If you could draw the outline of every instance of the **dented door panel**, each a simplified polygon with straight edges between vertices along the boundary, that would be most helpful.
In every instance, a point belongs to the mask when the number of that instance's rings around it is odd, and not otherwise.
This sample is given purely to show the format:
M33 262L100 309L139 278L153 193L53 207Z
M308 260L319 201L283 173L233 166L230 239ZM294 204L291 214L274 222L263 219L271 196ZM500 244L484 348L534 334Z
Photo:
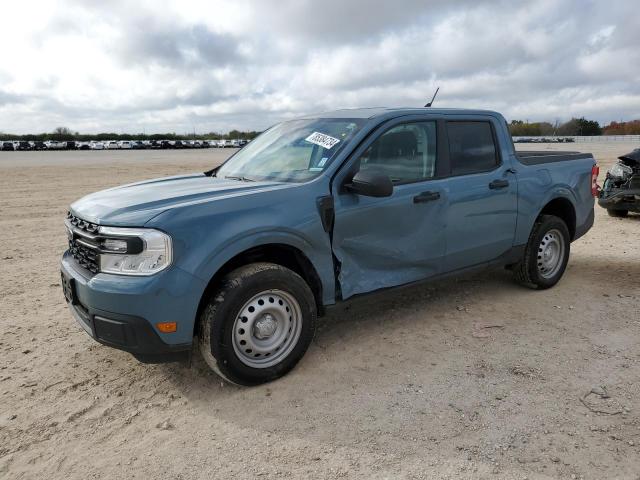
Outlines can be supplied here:
M445 249L444 225L447 200L443 180L430 180L424 182L395 186L393 196L386 198L375 198L346 193L337 196L333 243L334 254L339 263L338 279L343 299L359 294L424 279L440 273ZM426 191L438 192L441 198L424 203L414 203L414 197Z

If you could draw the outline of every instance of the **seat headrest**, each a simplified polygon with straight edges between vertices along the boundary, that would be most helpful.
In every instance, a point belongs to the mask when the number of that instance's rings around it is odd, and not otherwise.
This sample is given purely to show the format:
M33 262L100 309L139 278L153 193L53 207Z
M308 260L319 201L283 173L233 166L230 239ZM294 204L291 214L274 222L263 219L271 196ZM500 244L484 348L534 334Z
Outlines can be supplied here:
M417 151L417 140L414 134L408 131L402 131L385 134L381 137L378 144L377 156L384 158L393 158L412 155Z

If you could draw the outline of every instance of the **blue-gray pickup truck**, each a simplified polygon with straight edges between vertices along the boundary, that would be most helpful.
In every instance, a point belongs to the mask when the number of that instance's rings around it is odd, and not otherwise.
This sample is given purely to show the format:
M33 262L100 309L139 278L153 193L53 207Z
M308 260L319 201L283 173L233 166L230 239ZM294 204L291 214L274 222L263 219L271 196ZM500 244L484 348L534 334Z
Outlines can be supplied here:
M504 117L492 111L426 108L412 109L375 108L336 111L287 121L273 126L218 167L205 172L139 182L91 194L72 204L65 221L70 246L61 260L63 293L77 322L98 342L130 352L143 363L188 359L195 343L209 366L228 381L252 386L275 379L292 369L310 345L318 319L328 307L364 294L491 266L510 268L518 282L540 290L554 286L565 273L571 242L585 234L593 224L598 168L591 154L548 152L516 153Z

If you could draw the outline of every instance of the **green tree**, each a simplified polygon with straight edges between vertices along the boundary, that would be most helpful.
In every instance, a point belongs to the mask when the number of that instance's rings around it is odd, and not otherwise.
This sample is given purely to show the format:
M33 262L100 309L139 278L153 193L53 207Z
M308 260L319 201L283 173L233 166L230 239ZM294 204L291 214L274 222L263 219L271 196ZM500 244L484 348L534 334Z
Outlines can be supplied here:
M552 136L555 132L554 127L548 122L541 122L531 123L520 120L512 120L509 127L512 136Z
M579 118L574 118L562 124L558 129L558 134L572 136L596 136L602 134L602 129L597 121L588 120L583 117Z
M69 128L65 127L57 127L51 135L51 139L54 140L61 141L68 140L72 140L74 136L72 131Z

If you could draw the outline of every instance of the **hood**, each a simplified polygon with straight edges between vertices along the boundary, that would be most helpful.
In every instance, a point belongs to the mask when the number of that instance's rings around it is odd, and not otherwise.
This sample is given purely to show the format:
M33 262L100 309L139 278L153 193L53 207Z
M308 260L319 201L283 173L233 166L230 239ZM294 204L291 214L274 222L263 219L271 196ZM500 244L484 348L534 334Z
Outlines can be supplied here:
M618 156L619 159L624 161L629 164L633 165L634 164L640 164L640 148L636 149L635 149L631 152L626 154L619 157Z
M135 183L97 192L86 196L75 202L70 207L73 214L85 220L99 224L117 226L142 226L155 216L166 210L188 204L214 200L232 196L254 194L259 192L276 188L287 188L293 184L270 182L249 182L221 179L200 173L195 174L162 178Z

